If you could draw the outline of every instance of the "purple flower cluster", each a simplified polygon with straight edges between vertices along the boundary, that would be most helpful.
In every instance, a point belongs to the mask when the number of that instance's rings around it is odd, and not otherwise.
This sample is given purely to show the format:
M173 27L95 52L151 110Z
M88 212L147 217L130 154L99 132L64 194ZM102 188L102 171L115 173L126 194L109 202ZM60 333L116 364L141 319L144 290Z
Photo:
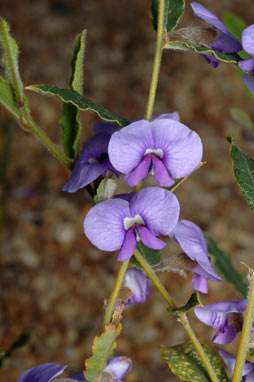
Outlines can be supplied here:
M51 382L63 372L67 366L60 366L54 363L46 363L34 367L30 369L23 372L17 380L17 382ZM125 357L113 357L108 360L105 368L102 373L102 380L114 382L122 382L122 378L126 377L126 374L130 372L132 365L131 360ZM86 381L83 371L81 371L69 377L66 381Z

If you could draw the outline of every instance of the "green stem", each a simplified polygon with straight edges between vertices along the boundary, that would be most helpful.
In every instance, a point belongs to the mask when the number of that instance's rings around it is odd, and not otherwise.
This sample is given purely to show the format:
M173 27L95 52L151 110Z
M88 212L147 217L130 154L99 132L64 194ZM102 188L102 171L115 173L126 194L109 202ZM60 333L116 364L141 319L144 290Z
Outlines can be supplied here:
M103 325L103 328L110 323L110 322L114 307L116 303L119 292L126 272L127 271L130 259L123 262L122 263L120 270L117 276L113 290L108 304L105 313Z
M51 140L36 124L31 118L29 114L25 109L24 111L24 116L20 119L22 120L18 120L19 124L27 131L30 131L39 138L39 139L50 152L53 155L64 165L69 169L72 170L73 166L73 164L59 151L55 145Z
M163 34L164 22L165 0L159 0L158 23L157 32L157 36L155 50L154 62L153 66L153 70L150 87L148 100L146 114L146 119L150 121L152 117L155 99L157 87L160 68L162 54Z
M187 333L195 348L203 362L206 369L210 377L212 382L219 382L215 372L203 348L195 334L192 329L188 321L186 314L181 313L183 314L179 314L179 319ZM136 250L134 251L134 255L138 261L142 266L146 272L148 276L152 281L158 290L171 308L176 308L176 306L161 282L155 274L150 266L141 254Z
M242 378L243 369L249 347L249 343L254 315L254 270L250 268L249 273L249 288L250 286L247 305L245 315L242 331L240 342L238 348L235 366L232 379L232 382L240 382Z

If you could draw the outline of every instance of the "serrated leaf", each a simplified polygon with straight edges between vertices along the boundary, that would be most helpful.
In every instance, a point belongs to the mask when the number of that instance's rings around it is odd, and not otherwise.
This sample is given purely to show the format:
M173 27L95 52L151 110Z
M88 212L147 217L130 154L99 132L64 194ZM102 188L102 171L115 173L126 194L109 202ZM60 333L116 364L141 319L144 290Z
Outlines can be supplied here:
M19 73L18 64L18 47L14 39L11 37L9 25L7 23L3 18L0 18L0 43L2 47L2 64L5 70L6 77L9 82L13 88L14 93L16 98L17 104L21 106L24 104L24 89L22 81Z
M244 127L252 131L254 131L254 124L250 117L247 113L240 109L236 108L231 108L230 110L230 114L233 119L238 123L239 123Z
M254 210L254 159L251 158L240 149L234 142L233 137L228 137L230 144L230 156L232 160L233 168L235 177L238 184L243 193L244 196L250 208Z
M212 238L207 235L205 235L208 247L208 254L212 257L213 261L213 265L215 269L219 274L222 278L232 285L241 298L247 298L247 291L248 289L247 284L244 280L243 276L238 272L235 269L232 264L229 254L219 248L216 243Z
M121 314L123 307L119 306L115 311L112 318L112 323L106 326L104 332L100 336L96 336L93 343L92 348L92 356L85 360L85 377L87 381L91 382L97 380L104 369L105 368L107 359L111 356L113 351L116 346L115 340L120 334L122 329L122 325L120 324ZM120 319L115 320L116 315L120 313Z
M193 45L189 43L181 41L168 41L163 47L163 49L168 49L177 50L195 53L200 54L204 54L208 55L213 56L219 60L219 61L232 64L237 64L238 62L241 58L235 53L221 53L217 52L211 48L206 46L199 46Z
M226 12L223 16L223 22L232 35L240 41L241 41L242 32L247 26L247 24L240 18L234 14L230 12ZM238 52L239 56L243 59L247 59L251 57L251 56L247 54L244 50L240 50L242 51Z
M1 77L0 78L0 104L5 108L6 108L11 115L16 118L20 118L21 116L20 110L17 105L14 93L11 84L6 80Z
M95 203L99 203L103 201L111 199L114 195L117 187L117 182L110 178L104 178L100 183L96 191L96 196L95 194L94 199Z
M90 111L95 113L103 120L115 123L122 127L127 125L131 122L115 114L106 109L102 106L97 104L90 100L82 96L77 92L71 89L60 89L54 86L48 85L33 85L26 87L26 89L53 96L56 96L64 102L72 104L80 110L85 111Z
M163 362L167 363L172 372L179 377L182 381L195 382L212 382L201 360L199 355L195 349L193 344L188 344L184 345L180 345L170 348L161 348L161 358ZM204 350L209 359L218 378L219 382L228 382L228 378L224 369L223 363L220 357L210 349L207 345L203 345Z
M173 308L169 308L167 309L170 314L174 314L187 313L194 309L195 308L201 305L198 292L194 292L191 296L187 303L182 307Z
M78 154L78 142L81 131L82 126L81 125L78 108L72 104L68 104L64 103L63 107L63 111L60 122L63 131L62 138L62 142L65 154L71 158L76 158ZM83 91L83 67L85 51L85 45L86 29L77 37L74 47L74 52L72 62L72 73L70 81L70 88L76 91L82 95Z
M168 30L167 31L167 32L171 32L177 25L178 24L180 19L184 12L185 6L185 1L183 0L165 0L164 21L164 29ZM153 0L152 3L151 10L150 8L150 13L152 24L155 30L157 30L159 6L159 1L161 0Z
M152 268L153 267L157 265L160 264L161 260L162 251L160 250L156 250L146 247L141 241L139 242L138 243L136 249L145 259L149 264ZM138 269L142 269L142 267L138 261L136 260L134 256L132 256L130 262L134 267Z
M23 332L17 340L13 342L13 343L10 347L4 354L2 358L0 360L0 366L1 368L3 364L6 359L10 357L13 353L15 351L27 345L31 338L31 333L27 332Z

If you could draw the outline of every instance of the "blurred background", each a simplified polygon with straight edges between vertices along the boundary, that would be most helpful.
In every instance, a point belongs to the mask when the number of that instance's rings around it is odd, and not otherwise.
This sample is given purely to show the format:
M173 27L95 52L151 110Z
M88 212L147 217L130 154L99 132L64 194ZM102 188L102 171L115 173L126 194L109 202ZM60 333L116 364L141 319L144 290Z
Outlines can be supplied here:
M51 362L70 365L67 374L81 370L85 358L90 355L93 338L100 332L104 311L104 299L110 295L119 266L115 259L115 254L106 254L92 247L83 232L83 218L93 202L84 190L69 195L60 190L70 177L70 172L54 159L35 137L14 126L8 178L10 188L5 221L1 228L0 286L0 348L7 350L13 341L24 331L31 331L32 338L28 345L15 353L0 369L0 381L15 381L21 372L40 363ZM106 0L0 0L0 13L11 25L12 33L20 48L20 71L26 85L42 83L55 85L61 88L68 87L74 39L84 28L88 30L84 70L85 82L85 96L128 119L144 118L151 75L156 34L151 25L149 17L150 1ZM246 272L240 261L253 265L254 230L253 215L235 182L228 153L229 145L225 138L228 134L234 137L238 145L250 155L254 156L254 137L249 130L234 121L230 115L230 108L241 108L254 119L253 102L233 68L223 63L216 70L208 65L202 57L169 51L164 51L154 115L178 111L182 122L197 132L203 140L205 165L194 173L176 192L181 205L181 218L192 220L214 239L220 247L231 254L234 265L242 273ZM160 362L159 345L176 345L187 341L186 334L175 318L167 315L165 302L153 287L146 304L133 306L124 312L123 333L117 341L116 355L124 355L133 358L133 370L125 381L177 381L166 365ZM62 107L60 101L27 91L34 119L61 149L61 129L59 123ZM235 13L249 25L254 22L254 8L251 0L227 0L213 1L203 0L202 4L221 18L226 10ZM159 275L170 293L179 305L184 304L192 293L191 276L184 279L177 274L165 272ZM239 299L232 287L225 284L210 283L209 296L201 296L204 304L231 299ZM202 342L210 341L215 331L201 324L190 313L190 319ZM93 134L92 128L97 116L83 112L83 129L81 144ZM186 0L186 10L179 26L206 25L193 17L190 2ZM9 128L9 115L1 108L1 137L5 137L4 131ZM223 349L235 352L238 340ZM167 247L164 252L177 251L176 247ZM120 182L119 191L125 190ZM148 180L146 184L154 184Z

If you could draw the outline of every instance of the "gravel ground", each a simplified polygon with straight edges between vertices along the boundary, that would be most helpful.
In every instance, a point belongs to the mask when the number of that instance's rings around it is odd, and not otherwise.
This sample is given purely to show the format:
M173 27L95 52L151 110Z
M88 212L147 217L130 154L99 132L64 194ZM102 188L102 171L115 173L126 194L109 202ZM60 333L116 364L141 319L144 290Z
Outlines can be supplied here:
M90 354L93 337L99 333L103 316L104 299L109 297L119 266L114 255L101 252L92 247L84 235L82 226L84 217L91 205L89 197L83 190L69 195L60 190L71 174L32 136L15 126L11 161L8 176L11 191L7 208L7 216L1 241L0 274L0 347L5 350L25 329L32 332L32 342L12 356L0 371L0 381L14 381L22 371L39 363L52 362L70 365L70 372L80 370L86 357ZM129 119L137 119L144 116L152 67L155 35L149 20L149 1L75 0L1 0L0 13L12 25L12 32L19 44L21 73L27 85L39 83L54 84L59 87L67 87L70 75L70 65L74 38L85 27L88 31L85 68L85 93L88 98ZM232 67L222 64L214 71L201 57L175 52L164 52L155 110L155 114L178 111L182 122L198 132L204 143L204 160L208 163L194 173L177 191L181 207L181 218L193 220L215 239L220 247L232 254L233 263L242 273L246 272L240 261L253 266L253 254L254 240L253 217L235 182L228 153L229 145L225 138L230 134L249 155L254 155L254 138L243 127L233 121L229 112L232 107L241 108L254 117L252 101ZM167 315L165 302L153 288L146 305L131 307L124 313L123 333L117 342L116 354L133 358L133 370L125 380L129 382L173 381L177 380L161 362L158 349L160 345L175 345L187 341L186 334L173 317ZM28 92L34 119L49 135L61 148L61 129L59 125L61 106L60 101ZM254 7L251 0L224 0L211 2L203 0L203 4L221 17L224 11L234 11L250 25L254 19ZM158 275L179 305L183 304L192 292L190 278L184 279L177 274L164 272ZM203 304L238 298L231 286L211 283L208 296L202 296ZM199 331L201 342L210 341L214 331L198 323L191 313L190 318L194 328ZM90 136L96 117L88 112L82 115L84 126L81 143ZM180 26L201 24L192 16L188 0L185 13ZM8 115L1 109L2 127L8 124ZM235 352L237 341L225 348ZM124 190L124 183L120 181L118 191ZM153 184L149 179L146 184Z

